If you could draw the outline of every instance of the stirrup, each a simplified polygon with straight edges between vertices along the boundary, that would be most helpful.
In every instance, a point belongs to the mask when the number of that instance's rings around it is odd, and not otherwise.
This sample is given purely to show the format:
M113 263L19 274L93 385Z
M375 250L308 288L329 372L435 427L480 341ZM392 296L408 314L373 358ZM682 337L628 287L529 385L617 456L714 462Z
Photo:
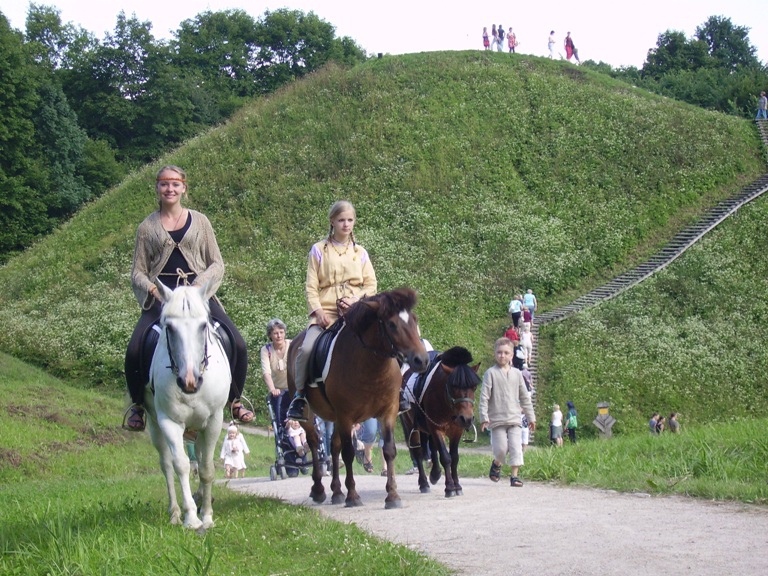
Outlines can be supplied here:
M254 420L254 412L252 402L244 396L242 396L234 400L230 403L230 413L233 419L238 421L244 424L248 424ZM244 401L250 406L250 410L244 406ZM236 403L240 405L236 409L235 406ZM235 414L235 410L237 410L237 415Z
M297 394L292 400L286 412L286 418L300 422L305 422L309 419L305 416L307 402L306 398L302 395L301 396Z
M145 410L143 406L133 403L127 409L124 414L122 425L122 428L128 431L135 432L141 432L145 430L146 425ZM141 427L129 426L128 421L135 416L134 415L141 419Z

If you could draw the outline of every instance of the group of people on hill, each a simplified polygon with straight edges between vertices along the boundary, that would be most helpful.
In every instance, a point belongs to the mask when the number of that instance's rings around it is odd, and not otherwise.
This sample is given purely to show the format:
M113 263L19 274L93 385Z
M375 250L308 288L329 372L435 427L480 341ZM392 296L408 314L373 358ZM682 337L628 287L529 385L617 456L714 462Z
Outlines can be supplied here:
M654 412L649 422L649 432L652 434L657 435L667 431L675 434L680 432L680 424L679 424L676 412L671 412L668 419L657 412Z
M519 44L511 26L505 34L504 26L500 24L498 26L494 24L492 27L490 37L486 26L483 29L483 45L485 50L493 50L495 46L497 51L504 52L505 38L506 35L506 45L510 53L515 53L516 48Z
M502 24L497 25L493 24L489 35L487 27L483 28L482 36L483 46L486 51L495 49L500 52L504 51L505 43L509 53L515 53L519 42L511 26L506 33ZM578 51L571 36L571 32L569 31L563 41L563 45L565 52L565 58L570 62L573 57L576 62L580 64ZM555 47L557 43L554 30L552 30L549 35L547 44L548 48L548 57L553 60Z

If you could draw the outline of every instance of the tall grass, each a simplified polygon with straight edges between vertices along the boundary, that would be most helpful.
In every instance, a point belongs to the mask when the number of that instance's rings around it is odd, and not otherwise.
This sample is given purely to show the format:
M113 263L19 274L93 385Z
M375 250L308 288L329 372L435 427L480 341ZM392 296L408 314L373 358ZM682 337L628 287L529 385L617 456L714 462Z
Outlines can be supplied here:
M317 572L324 574L369 574L373 566L378 574L447 574L449 570L405 547L387 543L350 525L327 520L314 510L232 492L220 484L214 486L216 527L203 536L169 524L164 480L160 474L156 454L145 434L132 434L118 430L114 415L120 412L121 401L101 393L76 389L0 352L0 480L0 575L94 574L125 575L146 574L267 574ZM255 436L250 439L249 474L266 475L274 457L274 440ZM49 393L40 394L40 386L45 386Z

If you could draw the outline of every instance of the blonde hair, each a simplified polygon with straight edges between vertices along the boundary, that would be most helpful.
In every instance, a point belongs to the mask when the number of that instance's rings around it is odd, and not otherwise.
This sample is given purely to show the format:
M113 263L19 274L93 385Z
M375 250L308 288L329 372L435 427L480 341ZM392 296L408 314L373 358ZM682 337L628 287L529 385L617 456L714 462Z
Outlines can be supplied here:
M184 185L184 191L182 197L186 196L188 191L187 180L187 176L185 171L181 168L177 166L173 165L165 165L157 172L156 177L156 188L155 190L157 194L157 183L164 179L161 178L161 174L166 171L170 171L175 172L179 175L179 179ZM161 207L162 203L158 201L158 203Z
M356 211L353 204L346 200L338 200L330 207L328 215L329 221L331 221L340 214L344 212L351 211L356 219L357 218ZM331 223L329 230L323 249L327 250L327 245L332 239L334 227ZM353 249L356 253L358 250L354 234L354 232L350 232L350 238L352 242Z
M509 338L505 337L499 337L495 342L494 347L494 351L498 350L499 347L505 345L509 346L514 349L513 343L512 342Z

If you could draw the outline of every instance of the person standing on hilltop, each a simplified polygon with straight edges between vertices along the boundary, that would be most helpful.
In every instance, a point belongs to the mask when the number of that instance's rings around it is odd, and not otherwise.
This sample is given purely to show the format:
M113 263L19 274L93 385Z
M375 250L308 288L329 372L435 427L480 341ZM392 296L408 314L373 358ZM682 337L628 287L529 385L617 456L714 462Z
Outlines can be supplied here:
M553 29L550 33L548 40L548 45L549 59L553 59L554 55L554 47L556 42L555 39L555 32Z
M503 44L505 32L504 31L503 25L499 24L499 25L497 29L498 36L497 49L498 52L502 52L503 50L502 46Z
M514 34L512 26L510 27L507 34L509 53L515 53L515 49L517 45L516 35Z
M492 37L491 46L491 50L492 50L497 46L499 41L497 29L495 24L493 24L491 33Z
M490 44L489 36L487 31L487 27L483 27L483 32L482 36L483 40L483 44L485 51L489 50Z

